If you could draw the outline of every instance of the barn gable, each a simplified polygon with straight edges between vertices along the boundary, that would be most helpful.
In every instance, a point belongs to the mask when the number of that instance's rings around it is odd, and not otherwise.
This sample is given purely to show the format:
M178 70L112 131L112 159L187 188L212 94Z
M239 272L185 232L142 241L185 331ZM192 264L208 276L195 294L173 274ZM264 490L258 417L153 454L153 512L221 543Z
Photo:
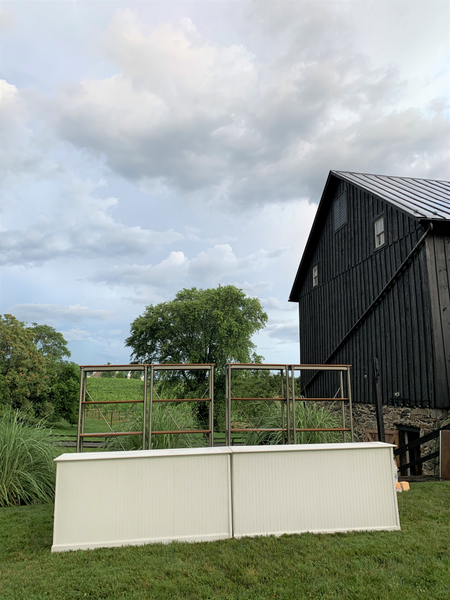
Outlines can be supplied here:
M446 182L331 171L328 178L289 299L299 303L301 359L303 363L340 363L353 365L353 382L356 402L373 402L372 383L373 358L380 358L384 403L415 407L448 407L450 392L450 301L449 296L450 250L450 183Z

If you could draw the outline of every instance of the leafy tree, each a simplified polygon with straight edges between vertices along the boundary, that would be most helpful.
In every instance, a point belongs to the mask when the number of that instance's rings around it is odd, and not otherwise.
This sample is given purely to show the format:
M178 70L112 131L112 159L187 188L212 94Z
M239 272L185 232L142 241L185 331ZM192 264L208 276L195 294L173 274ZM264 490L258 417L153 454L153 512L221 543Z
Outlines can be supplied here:
M67 343L62 334L49 325L39 325L33 322L33 326L28 328L33 334L33 340L37 348L43 356L56 360L61 360L65 357L70 357L71 353L67 348Z
M65 361L64 358L69 357L71 354L67 347L67 343L62 334L49 325L33 323L31 327L26 328L33 333L33 340L38 350L46 359L46 364L49 387L45 395L47 410L51 410L53 417L62 417L71 423L75 423L77 419L79 386L80 375L78 366L74 363Z
M55 417L62 417L72 424L77 423L78 411L79 393L80 371L79 367L75 362L59 361L53 361L48 367L48 373L50 380L49 391L46 396L47 402L52 406Z
M267 317L258 299L248 297L233 285L213 289L199 290L195 288L184 289L177 293L174 300L147 307L143 315L137 318L131 325L131 333L125 344L133 349L132 359L142 363L215 363L218 370L223 369L228 361L249 362L254 345L251 341L251 336L264 327Z
M264 327L267 317L258 299L248 297L235 286L229 285L212 289L184 289L177 293L174 300L147 307L144 313L131 324L131 332L125 343L132 349L132 360L143 363L215 363L215 414L223 418L225 391L225 366L227 362L249 362L254 346L251 340L252 335ZM177 378L182 378L187 385L188 392L195 393L206 383L206 373L199 371L188 372L180 372ZM205 425L207 408L200 402L197 409L200 424Z
M43 402L49 389L49 378L47 372L47 360L34 344L34 336L32 331L10 314L0 315L0 399L3 404L7 404L15 408L23 407L30 403Z
M76 421L79 384L79 370L77 364L64 361L63 357L70 356L65 338L51 326L34 324L30 328L11 315L2 315L0 319L0 404L27 411L34 416L64 417L72 423Z
M272 372L264 370L238 370L233 372L232 377L232 390L234 396L243 397L256 397L260 398L269 397L281 397L281 392L282 386L281 377L278 372ZM251 361L253 363L262 363L262 357L254 356Z

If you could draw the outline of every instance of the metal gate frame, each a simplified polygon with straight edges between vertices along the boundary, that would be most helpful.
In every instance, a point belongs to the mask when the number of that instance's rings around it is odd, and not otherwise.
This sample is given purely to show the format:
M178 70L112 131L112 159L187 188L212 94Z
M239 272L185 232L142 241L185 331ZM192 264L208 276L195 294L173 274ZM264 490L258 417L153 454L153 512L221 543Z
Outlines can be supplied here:
M287 434L287 443L290 444L290 429L289 425L290 421L289 384L288 369L288 365L253 363L228 363L226 366L226 445L231 446L231 433L250 431L257 432L272 432L281 431L285 442L285 434ZM247 429L231 427L231 401L277 401L282 403L281 407L282 419L281 428L268 429L260 428L251 428ZM279 371L281 378L281 396L274 398L244 398L240 397L236 398L232 398L232 386L231 375L233 370L258 370ZM286 428L285 417L285 412L288 426ZM283 394L285 389L286 395Z
M354 438L352 408L352 399L350 373L351 365L304 365L299 364L288 366L291 372L292 390L292 395L293 431L294 445L296 442L297 436L297 432L304 431L334 431L343 433L343 442L346 443L346 433L350 432L351 441L353 444ZM342 403L342 427L338 428L295 428L295 401L308 401L323 402L330 401L335 402L337 401ZM301 370L317 371L321 372L326 371L335 371L339 372L340 384L339 388L340 396L331 398L308 398L295 396L295 371L303 371ZM346 427L345 410L345 402L349 402L349 415L350 427ZM344 397L344 373L347 372L347 385L348 397Z
M287 433L287 444L297 444L297 433L303 431L313 432L317 431L342 432L344 442L346 442L346 433L350 431L351 442L354 441L350 371L351 365L309 365L293 364L289 365L253 363L227 363L226 368L226 445L231 446L231 433L248 431L261 432L269 432L282 431L284 443L286 443L285 433ZM281 428L268 429L258 428L252 428L244 429L231 427L231 405L233 401L282 401L282 409ZM231 375L233 370L257 370L280 371L282 384L281 397L275 398L233 398ZM333 401L342 402L342 427L336 428L296 428L295 411L297 401ZM303 370L326 371L338 371L340 375L339 397L327 398L311 398L295 397L295 372ZM349 402L350 422L350 427L346 427L345 416L345 402ZM343 373L347 372L348 397L344 397L344 380ZM285 394L283 387L285 381ZM285 411L287 423L285 423Z
M146 449L148 377L150 371L149 436L147 448L151 450L152 435L177 434L207 434L210 448L214 445L214 364L133 364L129 365L87 365L81 366L77 444L77 452L83 452L83 442L85 438L126 436L133 435L142 435L142 450ZM227 363L226 368L226 445L231 446L231 433L247 431L262 432L282 431L283 444L297 443L297 433L303 431L313 432L317 431L342 432L344 443L346 439L346 433L350 432L351 442L354 441L350 371L351 365L321 365L242 363ZM87 373L94 371L142 371L144 375L144 391L142 400L115 400L104 401L86 400ZM209 402L209 430L186 430L152 431L153 402ZM115 432L110 426L111 431L104 433L84 433L85 409L87 405L124 404L143 404L142 431ZM209 372L208 381L209 398L154 399L154 371L168 371L170 370L205 370ZM282 403L281 428L268 429L258 428L231 428L231 401L278 401ZM232 398L232 370L260 370L279 371L281 382L281 396L274 398ZM297 401L333 402L338 401L342 403L342 428L297 428L295 418ZM340 379L340 396L331 398L304 398L295 396L295 372L304 370L322 371L338 371ZM346 427L345 414L345 402L349 402L350 427ZM347 372L347 381L348 397L344 397L344 372Z
M149 366L150 372L150 394L149 417L149 432L148 449L151 449L152 435L175 434L196 434L200 433L208 435L209 446L212 447L214 443L214 368L215 364L152 364L147 366ZM184 430L162 431L152 431L153 402L209 402L209 429L205 430ZM172 370L178 371L185 370L204 370L209 371L208 386L209 398L183 399L154 399L154 371L166 371Z
M152 435L169 434L195 434L200 433L208 435L209 446L214 446L214 364L130 364L128 365L80 365L81 374L80 379L79 407L76 452L83 452L83 443L84 439L103 437L107 438L123 436L142 435L142 449L151 449ZM141 371L144 375L144 388L142 400L112 400L102 401L86 400L87 388L87 372L104 372L106 371ZM209 430L188 430L152 431L153 402L210 402L209 417ZM155 399L154 380L154 371L167 371L169 370L205 370L209 371L208 384L209 398L189 399ZM86 406L118 404L143 404L142 431L115 431L111 428L102 413L102 416L111 431L98 433L85 433L84 430ZM146 445L146 435L148 392L150 392L149 415L149 434L148 445ZM150 386L148 386L148 378L150 370Z
M144 364L134 365L88 365L80 366L81 373L80 380L79 407L76 453L83 452L83 442L85 438L106 437L114 437L134 435L142 435L143 441L143 450L145 447L147 396L147 383L148 365ZM93 401L95 400L86 401L87 385L87 372L93 372L118 371L142 371L144 374L144 391L142 400L127 400ZM93 405L120 404L138 404L143 403L143 424L142 431L132 432L115 432L111 427L111 431L107 433L84 433L85 413L86 406ZM109 425L103 415L102 416L109 427Z

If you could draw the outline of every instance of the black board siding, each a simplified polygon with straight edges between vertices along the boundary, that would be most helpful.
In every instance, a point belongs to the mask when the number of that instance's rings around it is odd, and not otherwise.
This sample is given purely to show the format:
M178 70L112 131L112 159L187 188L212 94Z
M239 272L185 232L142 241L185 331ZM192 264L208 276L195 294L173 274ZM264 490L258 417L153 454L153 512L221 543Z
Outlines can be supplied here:
M448 408L450 404L450 235L434 233L426 240L426 249L430 286L431 308L431 322L433 327L437 383L436 407L441 408Z
M317 230L317 243L309 259L304 278L299 287L298 299L299 307L301 360L305 364L323 364L344 337L383 289L426 231L426 226L379 198L337 178L330 190L329 209ZM450 247L436 241L441 249L430 254L429 245L422 244L404 270L363 323L329 361L336 364L352 364L352 389L355 402L370 403L374 401L372 385L373 377L373 358L378 357L380 365L383 403L402 406L433 407L442 406L443 400L438 400L435 362L437 348L433 338L432 313L429 278L430 269L442 269L445 263L446 274L450 272ZM302 384L307 385L306 396L325 397L335 393L335 380L325 375L318 376L309 384L312 374L303 373ZM334 228L332 201L346 190L348 222L335 233ZM440 310L439 322L447 341L441 343L447 364L445 386L450 382L450 322L442 320L442 314L450 318L450 308ZM381 216L385 219L385 245L375 250L374 221ZM447 301L449 287L447 278L447 288L435 286L441 307ZM312 267L317 264L319 271L319 284L312 287Z

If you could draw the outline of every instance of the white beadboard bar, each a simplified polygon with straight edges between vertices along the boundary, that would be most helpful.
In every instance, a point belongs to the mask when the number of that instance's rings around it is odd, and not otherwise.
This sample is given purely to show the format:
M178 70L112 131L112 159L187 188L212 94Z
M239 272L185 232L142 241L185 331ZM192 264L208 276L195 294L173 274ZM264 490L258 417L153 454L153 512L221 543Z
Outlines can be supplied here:
M233 531L234 537L289 534L306 532L325 533L364 530L400 530L393 466L393 445L374 442L279 446L233 447L232 465Z
M101 452L77 454L65 454L56 459L57 467L53 552L78 549L86 549L174 541L207 541L231 537L231 526L230 453L224 448L199 448L193 449L129 451L125 452Z
M172 541L205 541L236 537L290 533L368 530L392 530L400 528L394 479L392 445L374 442L369 443L230 447L65 454L56 459L57 467L53 552Z

